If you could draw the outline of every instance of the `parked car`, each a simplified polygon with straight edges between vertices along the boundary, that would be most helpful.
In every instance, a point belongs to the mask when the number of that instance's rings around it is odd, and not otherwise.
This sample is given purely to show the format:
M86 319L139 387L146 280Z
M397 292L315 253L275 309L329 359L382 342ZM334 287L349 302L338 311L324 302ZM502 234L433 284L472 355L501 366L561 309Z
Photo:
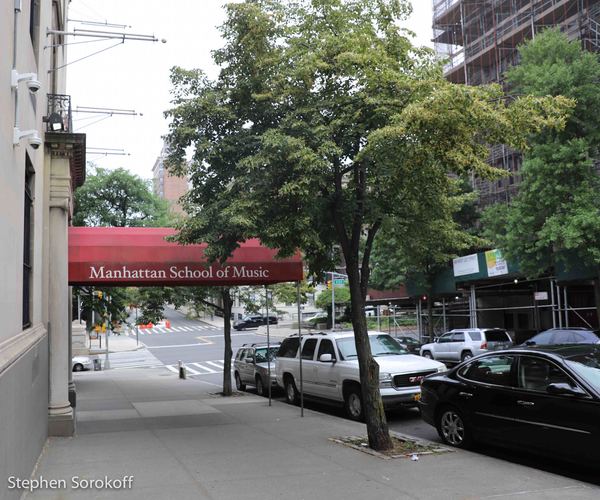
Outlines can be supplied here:
M303 370L303 392L305 396L339 404L343 404L349 417L355 420L363 420L363 410L358 361L353 331L329 332L303 335L301 351ZM369 339L372 353L380 368L380 391L384 406L388 408L416 406L420 393L419 383L424 376L446 370L445 364L413 355L400 346L390 335L377 332L369 332ZM299 350L300 340L296 334L283 340L278 355L276 374L278 384L284 388L287 402L294 404L298 402L300 397Z
M540 333L527 340L524 345L532 346L537 345L573 344L595 344L600 343L600 338L591 330L583 328L553 328Z
M305 320L305 324L310 328L313 328L320 324L326 323L328 318L328 314L325 312L318 312L313 315Z
M277 385L275 374L276 356L280 346L279 342L268 345L264 343L245 344L238 350L234 359L234 376L236 384L236 388L241 391L245 390L247 385L255 386L258 394L262 396L268 395L269 365L270 364L271 387L276 389Z
M74 356L72 359L72 371L77 372L87 370L91 370L93 366L93 363L91 358L87 356Z
M399 337L394 337L398 343L408 351L413 354L420 354L420 350L422 343L412 337L406 336L397 336Z
M257 328L262 325L267 325L267 318L262 315L249 315L240 320L233 323L233 328L237 330L243 330L247 328ZM268 324L277 324L278 320L276 316L270 314Z
M600 345L575 344L540 348L518 348L485 354L461 364L446 373L433 375L422 380L420 405L422 416L427 423L436 427L442 440L449 445L466 448L476 441L484 441L506 447L559 457L571 460L600 463L600 427L597 422L600 412Z
M425 357L432 359L457 362L466 360L490 350L495 350L507 348L512 346L512 341L506 330L498 328L477 328L473 329L454 329L436 338L434 342L423 345L420 349L420 354Z

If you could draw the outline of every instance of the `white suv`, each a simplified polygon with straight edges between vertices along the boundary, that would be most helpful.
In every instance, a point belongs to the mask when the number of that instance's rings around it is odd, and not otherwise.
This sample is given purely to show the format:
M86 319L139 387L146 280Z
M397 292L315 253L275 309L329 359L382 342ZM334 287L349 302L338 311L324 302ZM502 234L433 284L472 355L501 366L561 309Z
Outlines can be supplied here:
M355 346L354 333L350 332L326 332L302 335L302 347L301 351L303 380L302 384L304 395L316 399L321 399L344 404L347 413L353 420L363 420L363 412L358 360ZM380 391L384 406L388 408L403 406L416 406L420 396L420 382L425 376L447 370L446 366L441 363L410 354L389 335L378 332L368 332L372 353L380 369ZM285 389L286 399L289 403L297 404L299 400L300 375L299 339L296 334L283 340L278 355L276 374L277 383Z
M454 329L436 338L435 342L426 344L420 347L420 355L430 359L459 362L480 354L493 350L508 348L512 346L512 340L508 334L504 329L496 328L469 328L465 329Z

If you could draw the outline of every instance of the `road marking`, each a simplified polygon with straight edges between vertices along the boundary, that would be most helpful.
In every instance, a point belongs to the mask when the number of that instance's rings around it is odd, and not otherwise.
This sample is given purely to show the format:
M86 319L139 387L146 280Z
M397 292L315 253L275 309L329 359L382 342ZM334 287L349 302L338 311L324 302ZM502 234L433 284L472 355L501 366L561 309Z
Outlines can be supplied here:
M171 365L165 365L166 368L171 371L175 373L179 373L179 370L175 368Z
M209 345L205 343L204 344L200 343L194 343L192 344L186 344L172 345L152 346L148 346L145 348L150 349L158 349L169 348L190 347L195 347Z
M157 333L166 333L166 332L163 328L159 327L155 327L154 330L157 331L159 332Z
M221 369L223 368L223 366L218 364L215 362L210 361L206 361L206 363L210 365L218 368Z
M208 374L213 373L218 373L218 372L199 363L190 363L192 364L196 367L201 369L205 371L207 375ZM198 372L197 373L198 375Z

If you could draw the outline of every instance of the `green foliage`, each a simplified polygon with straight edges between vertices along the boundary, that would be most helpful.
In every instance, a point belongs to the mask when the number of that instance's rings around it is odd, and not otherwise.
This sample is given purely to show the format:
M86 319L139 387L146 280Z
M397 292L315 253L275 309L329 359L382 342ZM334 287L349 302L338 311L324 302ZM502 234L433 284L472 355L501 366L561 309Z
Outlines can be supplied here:
M335 302L336 306L341 305L346 305L350 304L350 290L347 286L335 287ZM332 302L332 290L323 290L317 297L315 304L317 308L324 310L331 308Z
M530 276L540 275L559 263L567 264L574 257L584 266L598 266L600 262L600 179L594 170L592 158L597 157L600 137L600 63L597 55L582 50L578 42L571 42L557 30L547 30L520 49L521 64L508 73L508 78L516 91L539 95L563 95L575 100L576 104L563 130L545 132L535 136L533 147L527 152L522 167L523 178L518 195L509 208L490 208L483 217L487 236L495 240L509 259L518 261L522 270Z
M549 127L561 127L570 102L562 98L526 97L507 103L500 86L474 87L453 85L445 81L431 50L414 48L398 22L411 10L406 0L299 0L292 2L269 0L250 0L227 5L227 18L223 26L224 48L215 52L215 61L222 69L216 81L210 80L200 71L175 68L172 73L174 106L170 111L171 169L182 169L187 150L194 151L189 169L192 188L184 203L190 218L181 224L180 242L207 241L209 259L225 260L243 239L258 237L269 247L278 248L281 256L290 256L300 248L312 274L318 275L333 268L336 245L341 249L349 278L354 334L363 340L367 333L363 307L369 279L371 248L382 225L407 228L418 210L434 213L451 182L448 173L495 177L501 173L487 164L488 144L502 143L525 149L529 135ZM364 406L378 415L368 418L370 444L376 448L391 445L385 431L375 432L375 423L384 420L376 375L377 367L370 355L368 342L358 342L364 394L373 399Z
M419 283L426 291L431 288L433 279L437 273L448 265L449 261L462 253L479 248L487 242L472 234L473 227L467 225L473 220L472 209L474 194L466 189L463 182L457 180L444 185L448 192L440 192L438 202L433 208L425 206L416 206L412 218L403 224L385 223L373 248L371 285L380 289L393 289L409 279Z
M152 193L149 182L145 181L121 168L113 170L97 168L92 175L88 175L84 184L75 191L75 209L72 221L74 226L100 226L119 227L134 226L163 227L170 222L168 214L167 203Z

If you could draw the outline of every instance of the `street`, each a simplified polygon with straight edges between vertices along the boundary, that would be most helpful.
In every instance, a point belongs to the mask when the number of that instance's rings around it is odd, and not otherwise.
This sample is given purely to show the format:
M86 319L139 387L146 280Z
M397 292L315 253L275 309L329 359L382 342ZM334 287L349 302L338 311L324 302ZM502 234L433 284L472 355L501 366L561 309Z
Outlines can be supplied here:
M139 341L144 347L136 351L130 352L110 353L111 369L122 370L133 368L162 367L176 378L178 374L178 361L182 361L186 366L187 376L196 379L215 387L215 391L222 386L223 354L223 332L221 328L200 320L189 320L179 311L167 308L164 317L171 322L171 328L157 327L139 330ZM489 457L498 458L519 465L530 467L586 482L599 485L600 479L594 471L577 464L573 465L549 458L543 458L480 444L475 451ZM436 430L421 419L417 409L406 409L386 413L390 430L404 434L422 438L438 443L442 443ZM240 331L232 330L232 349L234 357L238 348L246 343L265 342L266 336L256 334L256 330ZM343 408L305 399L305 408L345 419L346 418ZM273 391L273 398L281 402L285 401L283 391ZM135 339L135 330L128 334ZM278 342L278 338L273 336L272 343ZM249 393L255 392L254 388L248 388Z

